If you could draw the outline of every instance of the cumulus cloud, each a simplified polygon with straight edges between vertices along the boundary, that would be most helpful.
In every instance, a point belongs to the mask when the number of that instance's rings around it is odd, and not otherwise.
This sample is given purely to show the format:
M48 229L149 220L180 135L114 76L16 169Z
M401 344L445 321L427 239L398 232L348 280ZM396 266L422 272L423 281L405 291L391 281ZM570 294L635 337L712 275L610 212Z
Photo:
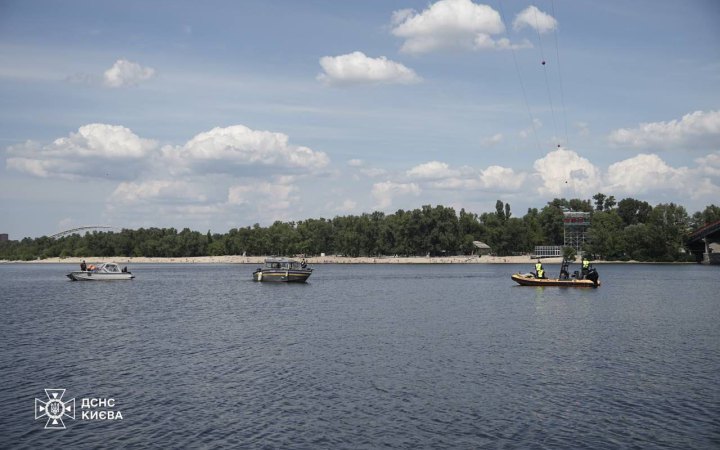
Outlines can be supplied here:
M707 155L703 157L695 159L700 171L704 174L714 176L720 177L720 151L718 151Z
M366 162L360 159L352 159L347 162L347 165L356 169L361 174L369 178L373 178L385 175L387 172L387 170L381 168L373 167L367 167ZM360 179L360 178L357 174L353 176L355 180Z
M324 71L317 79L331 85L376 84L409 84L421 81L420 77L411 69L399 63L389 60L385 57L372 58L358 51L352 53L333 57L327 56L320 58L320 64Z
M10 156L6 162L7 168L39 177L59 177L73 179L80 177L109 178L124 178L138 168L140 161L150 156L155 152L157 145L156 141L140 138L129 129L121 126L102 124L89 124L80 127L76 133L70 133L68 137L59 138L46 146L30 141L24 144L9 147L8 152Z
M514 169L495 165L493 165L478 171L467 167L450 171L451 175L446 178L438 179L432 182L431 186L440 189L446 189L470 191L476 190L485 191L515 192L520 189L524 183L526 178L526 174L522 172L516 172Z
M598 192L602 184L602 178L600 170L587 159L582 157L573 151L560 148L549 153L544 157L535 161L533 166L541 183L536 189L539 194L545 196L559 196L565 191L578 196L588 196Z
M622 128L611 132L609 139L612 144L619 146L624 146L641 149L654 149L658 150L679 149L714 149L720 147L720 111L696 111L685 115L679 120L673 120L666 122L641 123L637 128Z
M720 151L695 160L697 166L693 168L689 167L672 167L655 154L642 154L613 164L608 168L607 179L609 185L608 189L628 195L641 194L652 195L669 194L696 199L704 198L714 202L720 195Z
M173 203L178 201L185 202L204 202L208 199L205 195L198 192L198 187L190 184L184 181L174 180L152 180L140 182L121 182L111 195L111 199L122 204L153 203L158 202L168 202Z
M275 183L263 182L231 186L228 190L227 204L232 205L241 205L252 206L260 210L285 210L289 208L293 202L297 201L299 197L292 195L298 191L297 185L289 184L285 184L281 180Z
M420 179L435 179L453 177L458 175L458 172L449 168L448 164L437 161L433 161L415 166L406 172L406 175L411 178Z
M325 167L329 162L328 156L322 152L314 151L307 147L290 145L288 136L283 133L253 130L243 125L236 125L224 128L217 127L209 131L198 134L181 147L166 146L162 150L164 156L172 165L199 172L213 172L218 173L231 172L240 166L266 166L311 171Z
M439 0L420 13L407 9L394 12L392 20L393 26L392 32L395 36L405 39L400 51L408 53L424 53L444 49L458 49L471 50L489 48L508 48L512 46L506 38L498 42L491 37L505 31L500 14L488 5L477 4L469 0Z
M495 189L507 191L516 191L523 185L526 175L523 173L517 173L511 168L493 165L481 171L479 179L480 177L484 189Z
M155 76L154 68L144 67L137 63L123 59L119 59L114 63L112 67L105 71L103 77L103 84L108 87L115 88L130 86L134 86Z
M527 27L531 28L542 34L556 29L558 25L557 20L550 15L540 10L536 6L531 5L517 15L513 22L513 29L517 31Z
M625 193L642 194L652 190L663 190L675 185L682 184L684 178L688 173L688 169L684 167L678 168L671 167L655 154L640 154L636 156L610 165L607 172L607 179L609 183L608 189Z
M391 181L384 181L373 185L371 193L378 204L374 208L381 209L388 208L392 204L394 197L410 195L418 196L421 192L420 187L415 183L398 183Z

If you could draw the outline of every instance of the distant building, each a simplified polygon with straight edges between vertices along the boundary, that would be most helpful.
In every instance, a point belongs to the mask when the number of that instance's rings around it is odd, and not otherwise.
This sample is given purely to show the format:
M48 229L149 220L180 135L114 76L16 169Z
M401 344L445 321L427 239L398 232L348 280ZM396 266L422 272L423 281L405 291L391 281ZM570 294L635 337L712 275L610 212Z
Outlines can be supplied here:
M5 242L9 241L9 235L7 233L3 233L1 234L0 235L0 242Z
M563 256L562 250L562 246L536 246L534 251L533 258L537 258L558 257Z
M564 246L574 248L578 254L581 253L583 245L588 241L588 233L591 223L589 212L563 211L564 239Z
M487 255L491 253L491 247L483 242L479 241L473 241L473 244L475 248L478 255Z

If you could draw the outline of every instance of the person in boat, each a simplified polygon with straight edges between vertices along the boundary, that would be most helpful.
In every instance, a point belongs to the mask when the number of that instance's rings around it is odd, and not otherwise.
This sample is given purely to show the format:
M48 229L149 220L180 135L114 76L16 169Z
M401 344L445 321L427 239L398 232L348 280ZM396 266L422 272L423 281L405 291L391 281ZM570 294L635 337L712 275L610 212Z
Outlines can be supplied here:
M301 268L305 269L307 266L306 260L303 258L301 261Z
M584 255L582 260L581 279L586 279L586 277L590 269L590 263L586 255Z
M539 259L535 265L536 274L536 278L543 279L541 278L545 278L544 271L544 269Z
M561 267L560 275L560 279L563 280L567 280L571 277L568 271L568 267L569 263L566 259L563 259Z
M87 270L87 266L85 260L82 260L81 264L80 262L80 269L81 271L85 271Z

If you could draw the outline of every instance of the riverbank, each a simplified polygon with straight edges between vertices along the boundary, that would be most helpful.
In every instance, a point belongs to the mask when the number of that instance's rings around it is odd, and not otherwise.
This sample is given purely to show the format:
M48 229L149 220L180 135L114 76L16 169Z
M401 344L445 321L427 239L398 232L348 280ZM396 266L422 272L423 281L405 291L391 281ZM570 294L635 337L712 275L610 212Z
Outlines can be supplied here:
M332 255L306 258L308 264L463 264L533 264L537 261L529 255L513 256L459 256L437 257L348 257ZM22 263L35 264L39 263L58 264L78 264L83 260L90 264L105 261L113 261L120 264L262 264L267 256L252 256L226 255L224 256L181 257L119 257L51 258L29 261L0 261L0 263ZM541 259L544 264L559 264L563 261L561 257ZM595 264L605 261L591 261ZM628 261L628 263L637 263L637 261Z

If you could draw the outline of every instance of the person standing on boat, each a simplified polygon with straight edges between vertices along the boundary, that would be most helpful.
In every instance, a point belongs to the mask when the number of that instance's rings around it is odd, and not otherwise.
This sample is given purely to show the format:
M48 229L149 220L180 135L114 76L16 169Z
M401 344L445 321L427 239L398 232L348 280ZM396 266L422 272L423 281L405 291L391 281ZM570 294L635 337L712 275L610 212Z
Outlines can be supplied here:
M87 270L87 266L85 260L82 260L81 264L80 262L80 267L81 271L85 271Z
M590 267L590 263L586 255L584 255L582 261L582 269L581 273L582 275L582 279L585 279L589 271Z
M536 273L536 277L539 278L545 278L544 273L544 269L539 259L535 265Z

